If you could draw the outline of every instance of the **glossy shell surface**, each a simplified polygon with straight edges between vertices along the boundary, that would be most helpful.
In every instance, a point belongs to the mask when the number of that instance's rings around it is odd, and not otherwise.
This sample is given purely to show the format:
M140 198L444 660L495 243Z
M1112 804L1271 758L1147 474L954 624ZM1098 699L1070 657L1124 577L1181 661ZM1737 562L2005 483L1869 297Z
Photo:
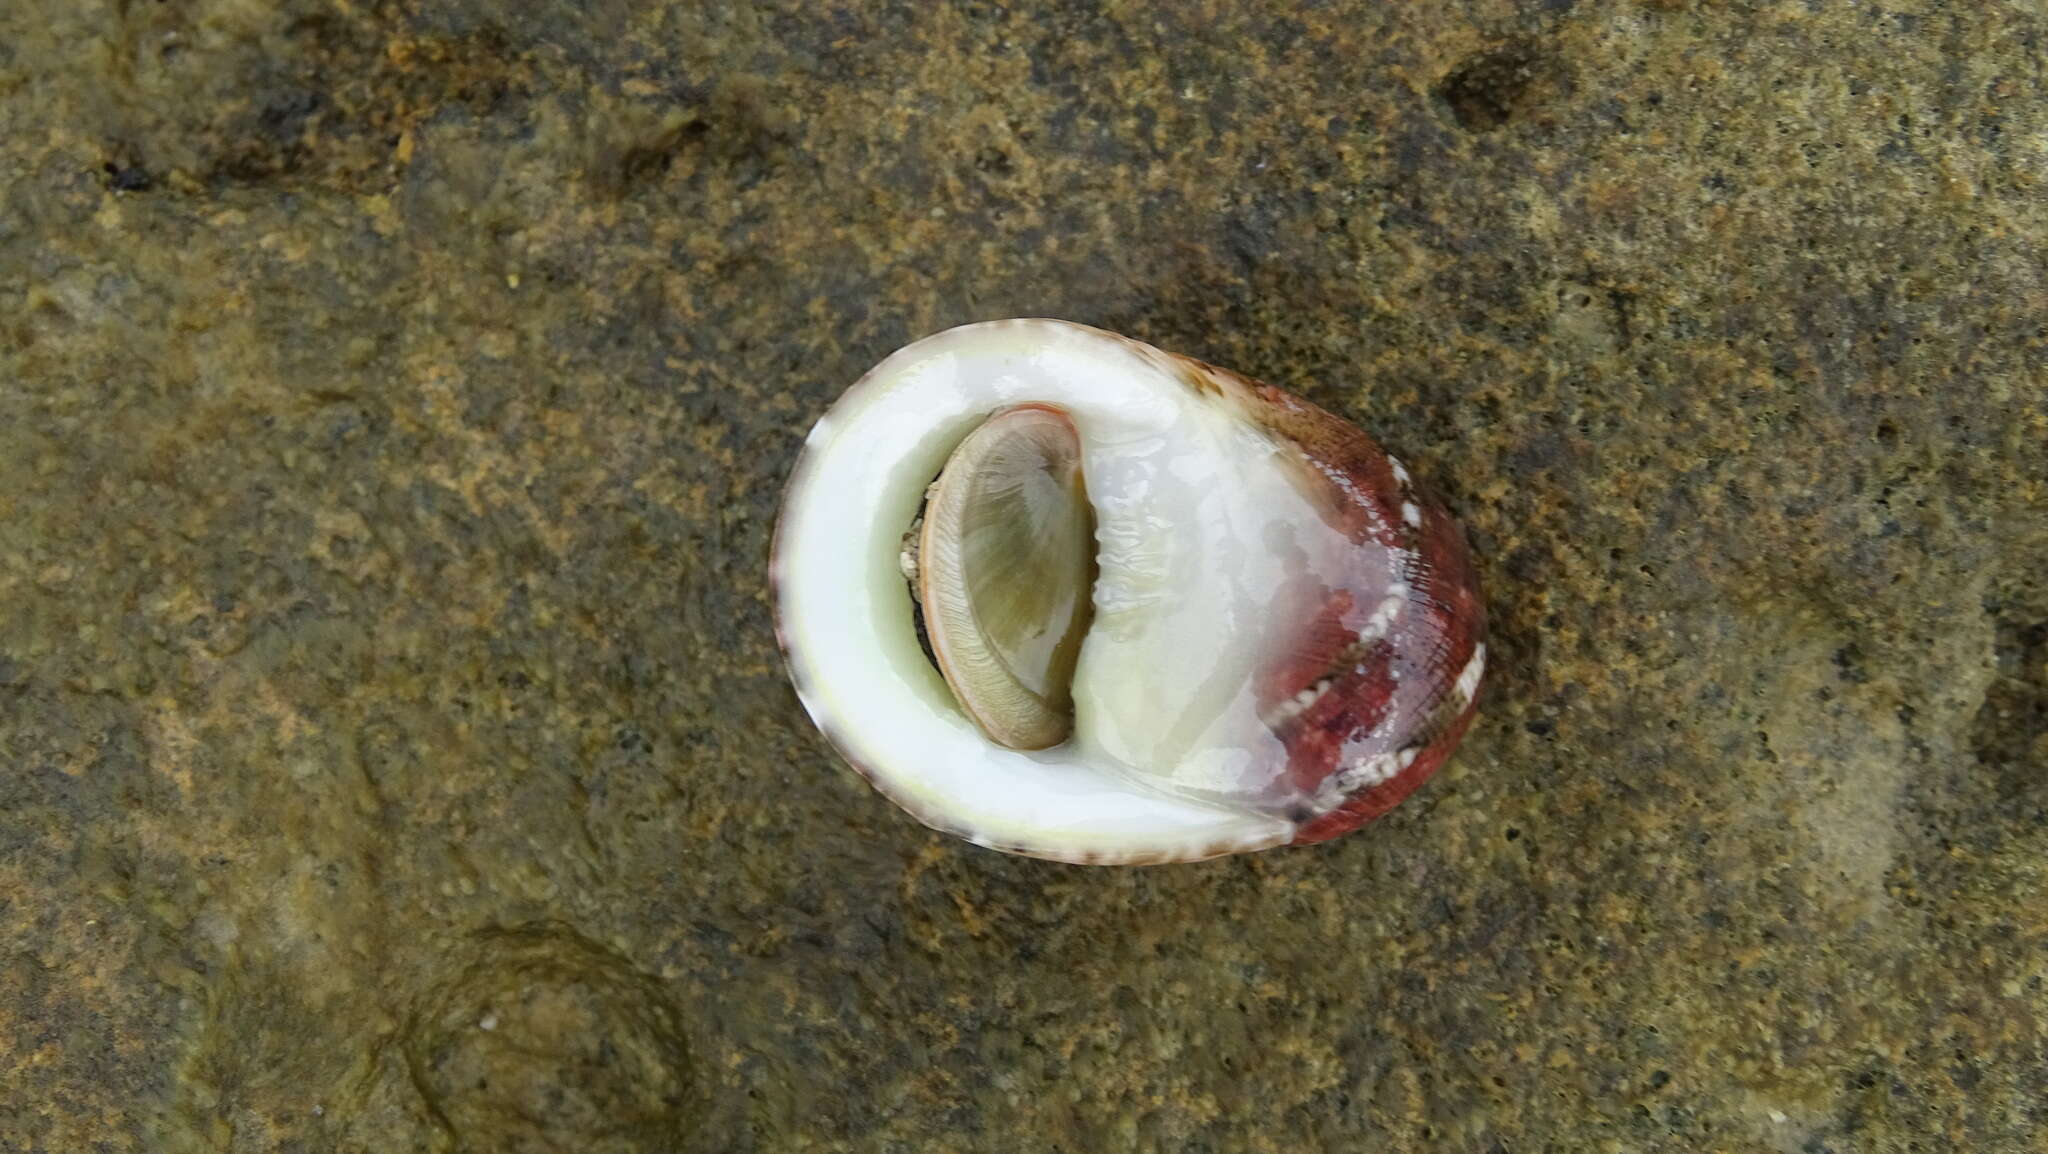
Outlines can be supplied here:
M906 346L854 385L815 426L790 481L772 563L779 634L798 694L821 730L849 763L925 824L1000 850L1075 862L1157 863L1330 839L1384 814L1442 766L1472 720L1485 670L1484 610L1459 526L1402 465L1357 427L1285 391L1112 333L1049 319L967 325ZM968 721L915 641L910 600L894 558L923 491L947 456L991 411L1044 402L1071 411L1080 430L1099 553L1093 619L1074 679L1075 736L1053 750L998 750Z

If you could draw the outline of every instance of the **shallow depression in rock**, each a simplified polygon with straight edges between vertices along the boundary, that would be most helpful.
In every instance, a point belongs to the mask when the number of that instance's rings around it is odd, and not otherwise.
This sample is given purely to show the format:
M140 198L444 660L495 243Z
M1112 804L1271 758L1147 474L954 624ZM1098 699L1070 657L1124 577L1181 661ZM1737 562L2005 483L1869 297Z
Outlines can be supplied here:
M428 994L406 1039L406 1060L427 1108L460 1150L525 1152L575 1150L606 1154L713 1149L695 1128L704 1108L682 1016L656 981L614 954L564 929L540 927L480 934L470 940L454 977Z

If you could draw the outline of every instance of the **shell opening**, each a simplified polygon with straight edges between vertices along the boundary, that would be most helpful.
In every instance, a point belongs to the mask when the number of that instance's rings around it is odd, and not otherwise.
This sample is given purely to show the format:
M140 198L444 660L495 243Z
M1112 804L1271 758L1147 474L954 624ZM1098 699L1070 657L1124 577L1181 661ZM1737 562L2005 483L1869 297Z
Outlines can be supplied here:
M1080 433L1065 408L1029 403L1000 410L974 429L952 453L906 538L902 565L918 604L917 621L926 650L960 707L991 740L1010 749L1042 750L1065 742L1073 727L1072 679L1091 613L1095 568L1094 515L1086 493Z

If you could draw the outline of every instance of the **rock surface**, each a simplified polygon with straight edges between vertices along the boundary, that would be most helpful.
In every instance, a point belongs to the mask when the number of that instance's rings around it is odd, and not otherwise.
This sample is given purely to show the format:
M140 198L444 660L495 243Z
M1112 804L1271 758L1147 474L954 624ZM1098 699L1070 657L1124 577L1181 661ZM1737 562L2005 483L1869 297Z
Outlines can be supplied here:
M2048 1114L2048 130L2047 13L2034 4L1661 0L722 3L718 0L10 0L0 14L0 1140L6 1151L1658 1151L2032 1151ZM1465 518L1491 595L1497 660L1479 722L1454 766L1387 820L1331 845L1159 870L1089 870L1007 858L929 835L836 766L782 681L763 569L779 488L806 427L842 387L892 348L950 323L1021 313L1091 321L1288 386L1372 429Z

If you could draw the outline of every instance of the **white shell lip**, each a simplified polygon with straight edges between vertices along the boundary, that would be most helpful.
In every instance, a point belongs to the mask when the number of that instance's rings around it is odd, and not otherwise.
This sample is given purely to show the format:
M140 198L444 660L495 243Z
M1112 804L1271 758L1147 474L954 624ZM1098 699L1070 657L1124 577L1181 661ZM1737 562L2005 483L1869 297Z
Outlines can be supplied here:
M775 530L770 569L778 639L798 698L839 755L889 799L929 827L1002 852L1079 864L1144 864L1188 861L1285 845L1296 835L1296 822L1272 814L1162 794L1074 759L1060 747L1041 753L973 751L986 742L963 715L953 735L943 720L927 725L913 705L943 683L918 652L914 661L900 648L864 649L866 635L885 636L897 596L908 613L908 593L891 565L865 555L849 519L865 521L872 533L901 534L911 511L864 506L846 471L850 452L830 452L850 422L876 419L863 409L877 390L883 395L965 353L984 357L1013 340L1020 356L1070 357L1104 372L1128 358L1130 373L1161 373L1158 351L1110 332L1059 320L1028 318L975 323L944 331L899 349L854 384L813 427L792 473ZM860 477L896 468L908 474L907 489L920 492L927 481L915 459L899 465L888 454L904 446L949 449L965 431L942 428L1008 403L1045 399L996 387L921 430L897 424ZM910 653L917 650L903 624Z

